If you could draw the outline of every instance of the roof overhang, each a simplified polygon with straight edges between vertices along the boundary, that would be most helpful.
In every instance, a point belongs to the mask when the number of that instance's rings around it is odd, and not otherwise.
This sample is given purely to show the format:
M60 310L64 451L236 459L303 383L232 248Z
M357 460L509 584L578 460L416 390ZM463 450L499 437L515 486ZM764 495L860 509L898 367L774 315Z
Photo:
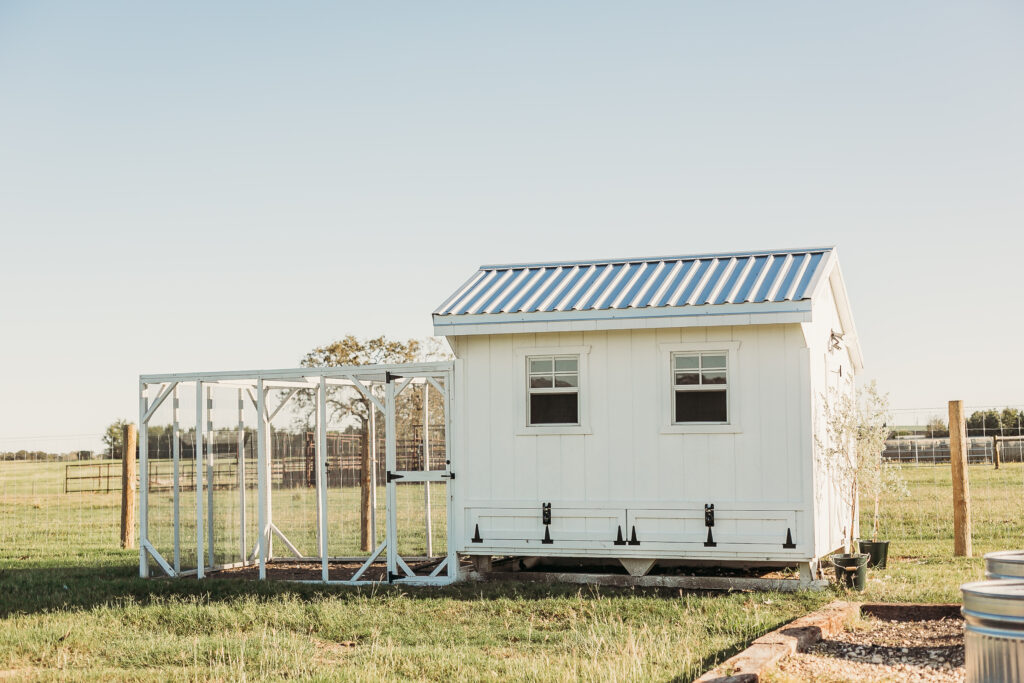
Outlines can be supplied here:
M491 334L587 331L594 330L671 328L676 327L703 327L737 325L803 323L812 321L812 300L652 308L541 312L490 314L433 315L434 335L453 336Z

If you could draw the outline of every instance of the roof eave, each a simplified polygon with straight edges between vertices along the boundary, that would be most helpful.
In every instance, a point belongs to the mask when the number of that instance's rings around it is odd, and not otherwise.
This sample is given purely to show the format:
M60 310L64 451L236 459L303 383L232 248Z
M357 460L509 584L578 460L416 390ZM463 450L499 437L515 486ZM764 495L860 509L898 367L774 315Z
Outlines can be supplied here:
M810 322L811 317L811 299L795 301L626 309L584 310L495 314L433 315L434 334L449 336L547 331L559 331L672 327L700 327L726 325L767 324Z

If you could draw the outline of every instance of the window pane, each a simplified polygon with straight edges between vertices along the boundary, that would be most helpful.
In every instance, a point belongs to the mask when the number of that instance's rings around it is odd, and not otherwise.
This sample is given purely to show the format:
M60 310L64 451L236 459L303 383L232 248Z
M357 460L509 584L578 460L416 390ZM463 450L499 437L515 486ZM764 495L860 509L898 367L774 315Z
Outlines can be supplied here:
M530 425L553 424L578 424L578 395L574 393L561 394L556 393L530 395Z
M724 371L712 370L714 371L703 371L703 384L726 384L726 372Z
M676 395L675 418L676 423L697 422L725 422L727 418L727 391L678 391Z
M574 373L571 374L559 374L555 375L555 387L578 387L578 375Z
M544 375L542 376L532 376L530 379L530 388L552 388L552 379L550 375Z
M685 373L677 372L675 375L675 385L694 385L699 384L699 373Z
M675 356L675 369L695 369L699 367L699 357L695 355L689 356Z
M577 372L578 368L578 358L557 358L555 361L555 372Z
M702 367L705 369L711 368L716 369L724 369L726 366L726 359L724 355L702 355Z
M552 362L550 358L546 359L531 359L530 364L530 373L540 373L551 372L552 368Z

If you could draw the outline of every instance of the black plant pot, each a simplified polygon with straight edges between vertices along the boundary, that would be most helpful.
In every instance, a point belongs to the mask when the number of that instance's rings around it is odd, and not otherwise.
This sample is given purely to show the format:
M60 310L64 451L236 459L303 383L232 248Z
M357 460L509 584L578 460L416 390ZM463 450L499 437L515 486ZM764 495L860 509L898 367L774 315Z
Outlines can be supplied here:
M884 569L887 565L887 558L889 541L870 541L860 540L859 547L861 553L869 555L868 566L874 568Z
M862 554L838 554L831 556L836 575L837 582L849 588L859 591L865 590L866 580L868 555Z

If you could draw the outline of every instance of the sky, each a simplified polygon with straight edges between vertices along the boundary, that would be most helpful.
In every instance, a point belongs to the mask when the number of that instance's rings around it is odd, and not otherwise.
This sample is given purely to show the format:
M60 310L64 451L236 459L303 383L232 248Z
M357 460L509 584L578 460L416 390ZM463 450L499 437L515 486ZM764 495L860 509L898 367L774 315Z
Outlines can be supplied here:
M1024 274L1019 263L1024 241L1024 4L1011 0L826 3L816 2L198 3L39 2L0 0L0 450L97 448L103 428L117 417L137 418L137 381L146 372L294 367L310 348L345 335L423 337L432 333L430 312L481 263L660 255L837 244L870 379L877 379L896 408L929 408L959 398L973 405L1024 404Z

